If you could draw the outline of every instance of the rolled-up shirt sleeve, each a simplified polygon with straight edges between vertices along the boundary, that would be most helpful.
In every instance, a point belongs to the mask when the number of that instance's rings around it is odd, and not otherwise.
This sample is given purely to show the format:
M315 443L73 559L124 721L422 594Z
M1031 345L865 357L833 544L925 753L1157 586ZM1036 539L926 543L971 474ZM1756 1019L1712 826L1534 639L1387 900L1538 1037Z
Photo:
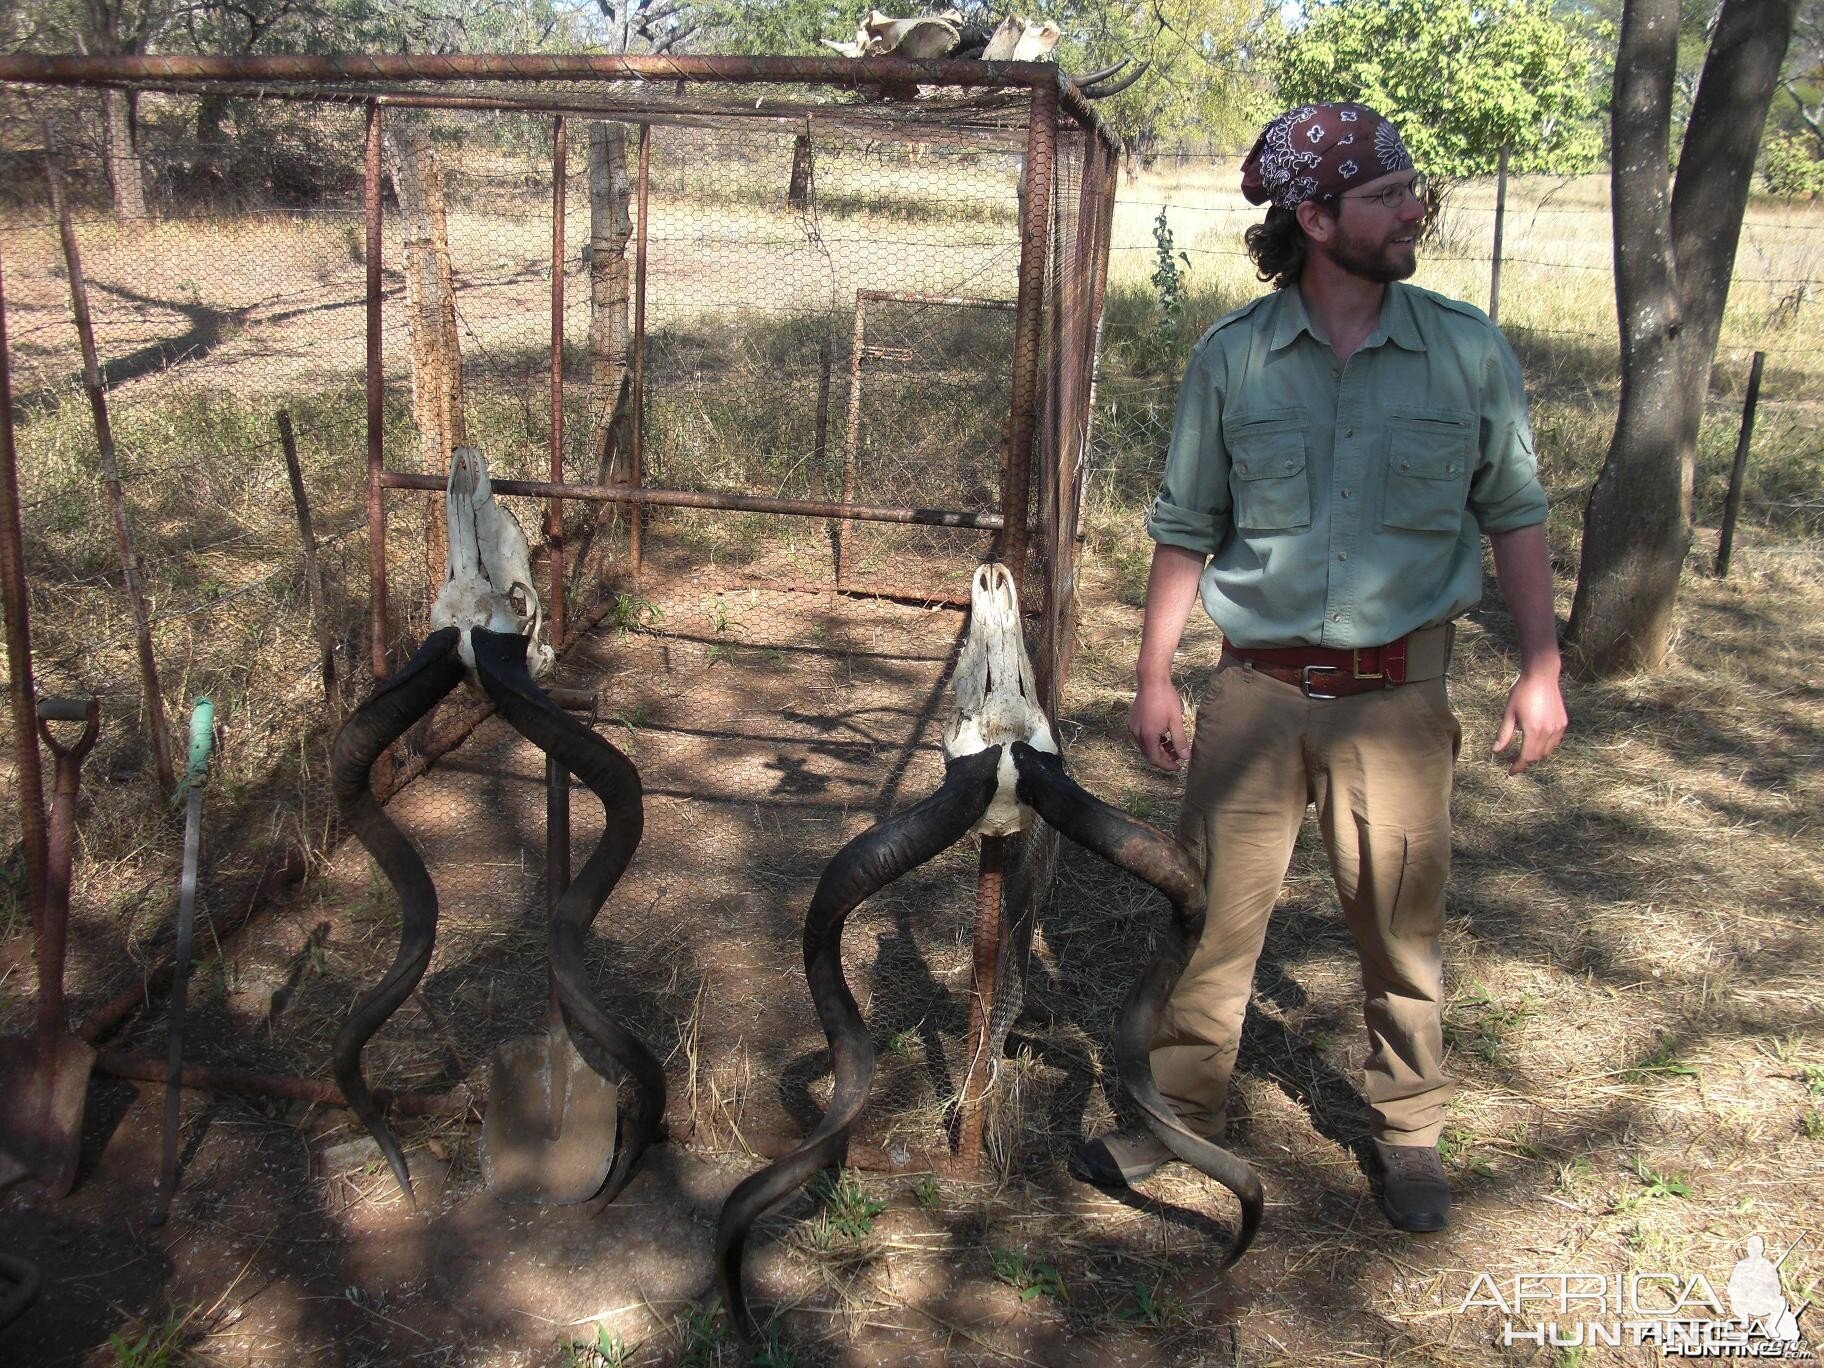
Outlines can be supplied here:
M1505 338L1496 332L1485 370L1481 408L1479 461L1470 486L1469 507L1483 534L1504 532L1545 522L1548 512L1547 497L1538 479L1535 444L1527 413L1523 374L1517 359Z
M1208 556L1218 552L1230 528L1229 458L1221 432L1221 390L1209 367L1207 348L1200 346L1193 351L1181 386L1160 491L1146 517L1146 531L1155 542L1178 546Z

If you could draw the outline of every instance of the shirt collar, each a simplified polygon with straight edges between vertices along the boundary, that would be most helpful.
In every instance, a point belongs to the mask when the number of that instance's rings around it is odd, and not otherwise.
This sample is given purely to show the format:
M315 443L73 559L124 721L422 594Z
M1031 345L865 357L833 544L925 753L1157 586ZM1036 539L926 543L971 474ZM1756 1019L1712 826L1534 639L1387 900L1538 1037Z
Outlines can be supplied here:
M1398 282L1389 285L1382 307L1379 327L1363 342L1361 350L1368 350L1390 341L1408 351L1424 352L1426 348L1418 328L1408 287ZM1301 333L1307 333L1322 346L1330 343L1316 330L1304 306L1301 294L1295 283L1275 292L1277 310L1269 349L1277 351L1292 344Z

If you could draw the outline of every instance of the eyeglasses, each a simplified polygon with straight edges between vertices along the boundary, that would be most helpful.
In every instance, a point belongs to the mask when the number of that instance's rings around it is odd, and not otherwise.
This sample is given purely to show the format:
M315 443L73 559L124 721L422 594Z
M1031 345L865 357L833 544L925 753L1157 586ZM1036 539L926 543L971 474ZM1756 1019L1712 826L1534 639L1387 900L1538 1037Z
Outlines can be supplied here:
M1337 194L1324 197L1332 202L1344 199L1375 200L1383 207L1392 211L1401 207L1408 192L1421 204L1428 204L1429 178L1425 173L1418 173L1406 184L1387 186L1378 191L1360 194Z

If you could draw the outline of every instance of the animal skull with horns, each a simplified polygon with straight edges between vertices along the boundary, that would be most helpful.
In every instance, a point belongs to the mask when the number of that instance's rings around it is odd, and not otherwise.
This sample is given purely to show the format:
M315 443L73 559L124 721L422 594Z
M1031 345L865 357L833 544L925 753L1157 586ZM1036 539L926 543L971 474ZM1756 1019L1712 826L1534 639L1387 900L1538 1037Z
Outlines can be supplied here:
M454 447L446 490L447 538L446 579L429 612L431 630L454 626L461 631L459 651L468 683L480 688L470 634L473 628L528 637L527 666L534 680L549 676L555 665L555 651L540 639L544 621L541 601L533 585L527 537L510 511L495 501L485 457L477 447Z

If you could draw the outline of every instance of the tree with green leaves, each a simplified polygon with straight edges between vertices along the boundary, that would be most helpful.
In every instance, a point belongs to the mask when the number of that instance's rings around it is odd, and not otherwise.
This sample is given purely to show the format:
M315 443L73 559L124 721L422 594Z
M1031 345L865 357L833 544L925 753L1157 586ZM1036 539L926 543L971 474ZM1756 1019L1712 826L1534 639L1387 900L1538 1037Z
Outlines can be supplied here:
M1462 177L1492 172L1505 146L1515 170L1566 173L1595 167L1604 148L1600 123L1603 25L1597 20L1577 24L1562 18L1552 0L1330 0L1307 9L1303 22L1285 25L1265 46L1263 59L1277 81L1281 104L1354 99L1376 108L1397 124L1417 164L1434 176Z
M1691 506L1697 443L1757 152L1791 39L1798 0L1722 0L1673 177L1670 172L1678 46L1678 0L1626 0L1621 28L1613 98L1611 196L1620 346L1621 391L1616 428L1585 511L1581 567L1568 630L1572 665L1585 675L1615 675L1660 665L1669 647L1677 588L1693 536Z
M1802 0L1796 19L1793 38L1783 71L1764 152L1764 176L1768 190L1777 195L1824 195L1824 0Z

